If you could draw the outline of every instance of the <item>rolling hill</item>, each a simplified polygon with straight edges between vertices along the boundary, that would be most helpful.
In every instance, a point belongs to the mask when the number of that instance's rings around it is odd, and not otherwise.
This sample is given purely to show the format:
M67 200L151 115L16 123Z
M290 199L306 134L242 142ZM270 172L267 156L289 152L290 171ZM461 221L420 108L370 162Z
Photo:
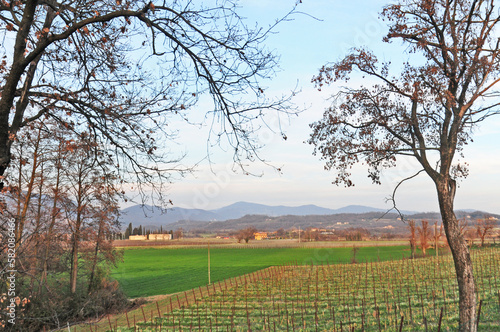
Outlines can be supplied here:
M309 216L314 215L319 216L345 214L358 214L374 212L384 213L386 210L367 206L357 205L351 205L337 209L330 209L313 205L312 204L293 207L280 205L281 206L274 206L245 202L238 202L215 210L190 209L175 207L167 209L166 211L159 208L146 205L136 205L123 209L120 220L124 228L130 223L135 227L141 225L148 226L152 228L169 225L180 221L213 222L218 222L238 219L248 215L262 215L271 217L288 216ZM416 212L404 211L405 214L411 214Z

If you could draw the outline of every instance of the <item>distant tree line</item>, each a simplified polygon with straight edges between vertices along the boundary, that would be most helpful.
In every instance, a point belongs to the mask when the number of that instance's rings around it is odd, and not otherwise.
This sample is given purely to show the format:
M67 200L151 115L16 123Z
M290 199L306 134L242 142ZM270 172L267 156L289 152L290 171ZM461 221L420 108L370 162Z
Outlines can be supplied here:
M9 174L3 178L5 185L0 203L0 222L1 244L0 271L16 269L15 298L19 304L16 311L17 326L20 330L41 331L43 326L54 326L54 316L61 322L99 315L106 311L119 309L128 305L125 295L121 291L118 284L110 279L110 270L121 260L122 254L112 246L111 241L122 237L119 227L119 179L112 169L112 160L90 133L77 135L63 125L54 121L37 121L19 131L12 148L16 156L10 166ZM15 267L8 266L7 252L8 238L12 238L16 250ZM7 283L1 282L0 287L2 302L7 300Z
M346 229L336 230L330 230L307 227L306 229L302 230L295 228L287 230L281 228L273 232L267 232L267 239L299 239L303 242L318 241L334 241L344 239L348 241L361 241L372 237L370 231L364 228L356 227L351 227ZM255 234L259 231L253 226L231 232L227 235L234 237L240 244L243 241L248 244L249 240L255 239ZM218 235L223 235L220 231Z
M168 230L163 230L163 226L160 226L160 229L158 230L145 229L142 225L139 225L139 227L134 227L133 229L132 223L129 223L129 224L123 235L124 240L125 239L130 239L128 238L132 235L139 235L160 234L171 234L173 239L174 237L174 231L172 230L166 231ZM177 235L175 238L182 238L182 228L180 232L181 233L177 232L176 231Z
M436 255L438 255L440 243L441 241L444 246L448 247L448 243L443 230L443 224L438 225L437 220L433 226L429 225L429 221L422 219L419 226L415 220L408 220L409 240L412 258L416 258L416 249L419 247L424 257L427 253L427 249L432 248L436 251ZM470 246L474 244L474 240L479 239L481 247L485 245L485 241L489 237L495 242L495 237L500 237L500 234L495 234L494 230L497 223L496 219L489 217L485 217L481 219L476 219L473 225L469 225L467 218L464 218L459 221L459 228L460 232L468 242Z

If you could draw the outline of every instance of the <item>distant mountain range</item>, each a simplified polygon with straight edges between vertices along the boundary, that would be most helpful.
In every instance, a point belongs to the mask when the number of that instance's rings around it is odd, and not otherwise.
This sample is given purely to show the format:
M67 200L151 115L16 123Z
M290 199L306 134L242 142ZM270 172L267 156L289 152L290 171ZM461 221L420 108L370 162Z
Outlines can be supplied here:
M406 224L399 221L399 215L393 211L386 215L387 210L360 205L351 205L336 209L330 209L312 205L306 205L294 207L284 206L274 206L245 202L238 202L228 206L212 210L178 208L176 207L165 210L156 207L136 205L122 210L121 220L123 230L131 223L135 227L141 226L152 230L159 229L161 225L165 229L176 229L181 227L185 230L203 230L212 232L222 230L234 230L252 226L265 230L276 230L280 228L303 227L319 227L323 228L328 227L342 228L349 227L361 227L371 229L384 227L399 228L405 228ZM439 221L441 218L439 212L400 211L407 219ZM486 214L500 219L500 215L468 209L456 211L457 218L469 218L473 220L483 218Z
M158 208L137 205L124 209L121 218L123 230L131 222L134 228L140 225L151 230L159 229L161 225L165 230L182 228L187 231L192 230L199 230L211 232L237 230L252 226L262 230L272 231L281 228L287 229L312 227L341 229L351 227L361 227L372 230L389 228L395 230L399 229L404 231L408 225L399 220L400 215L394 212L388 213L382 209L359 205L351 205L337 209L329 209L313 205L305 205L296 207L280 206L273 206L244 202L238 202L222 208L211 210L176 208L171 208L164 211ZM438 221L442 218L438 212L427 212L401 211L406 219ZM466 218L473 220L483 218L487 215L500 219L500 215L491 214L486 212L468 209L456 211L457 219Z
M360 214L372 212L386 212L386 210L367 206L357 205L351 205L337 209L330 209L321 207L314 205L304 205L295 207L283 206L274 206L245 202L238 202L228 206L213 210L193 209L180 208L176 207L170 208L165 211L157 207L137 205L123 209L120 219L124 228L130 223L135 227L142 225L156 226L172 224L181 221L223 221L237 219L247 215L262 215L274 217L290 215L297 216L322 215L351 214ZM401 211L405 215L417 213L413 211Z

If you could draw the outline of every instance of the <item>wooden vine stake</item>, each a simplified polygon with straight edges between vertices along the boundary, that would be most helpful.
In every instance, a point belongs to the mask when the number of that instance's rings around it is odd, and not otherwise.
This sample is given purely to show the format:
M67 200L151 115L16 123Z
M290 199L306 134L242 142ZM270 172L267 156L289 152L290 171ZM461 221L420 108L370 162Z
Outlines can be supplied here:
M130 324L128 314L129 313L125 312L127 323L128 328L130 328Z
M113 328L110 320L110 316L109 315L107 316L109 325L111 331L113 331Z
M441 330L441 325L443 313L443 307L441 307L441 309L438 325L438 332L442 331Z
M483 300L480 300L477 316L477 320L476 325L477 323L477 329L479 326L480 319L482 304Z

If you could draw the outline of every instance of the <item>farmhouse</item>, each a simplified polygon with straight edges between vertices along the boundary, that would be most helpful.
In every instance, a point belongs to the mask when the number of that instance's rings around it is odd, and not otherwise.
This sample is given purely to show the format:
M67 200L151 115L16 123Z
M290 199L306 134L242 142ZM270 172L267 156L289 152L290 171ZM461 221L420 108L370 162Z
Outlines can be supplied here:
M267 239L268 237L268 233L266 232L255 232L254 234L255 240L260 240Z
M129 238L129 240L147 240L147 236L145 235L130 235Z
M148 236L148 240L171 240L172 238L172 234L149 234Z

